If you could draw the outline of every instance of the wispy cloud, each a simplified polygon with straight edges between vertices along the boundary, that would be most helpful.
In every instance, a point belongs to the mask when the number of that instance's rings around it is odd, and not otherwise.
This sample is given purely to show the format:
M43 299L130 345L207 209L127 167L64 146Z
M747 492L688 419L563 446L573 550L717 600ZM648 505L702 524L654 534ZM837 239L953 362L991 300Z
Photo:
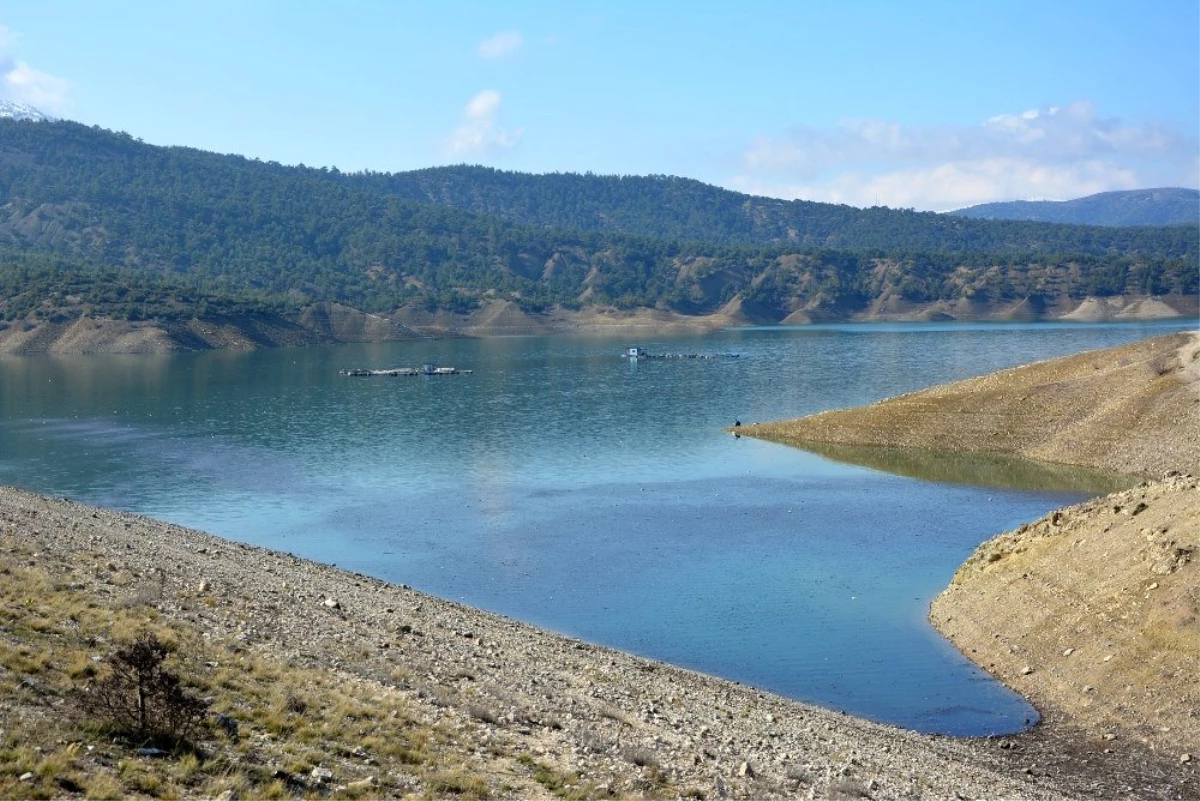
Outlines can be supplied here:
M0 24L0 99L28 104L46 112L56 113L62 110L69 87L67 81L35 69L25 62L14 57L13 52L19 43L20 35Z
M1158 123L1140 124L1098 116L1091 102L1081 102L995 116L975 126L910 127L879 120L852 120L826 130L798 126L779 136L758 138L741 153L742 171L729 183L743 191L864 206L876 204L927 209L949 209L982 202L1033 197L1071 198L1102 191L1157 185L1194 185L1197 181L1197 141Z
M466 105L463 111L461 123L450 136L445 148L446 156L453 157L483 156L515 147L523 133L522 129L508 130L501 125L501 94L493 89L486 89L475 95Z
M524 45L523 37L518 31L510 30L499 32L481 42L477 49L478 56L485 59L499 59L511 56L518 52Z

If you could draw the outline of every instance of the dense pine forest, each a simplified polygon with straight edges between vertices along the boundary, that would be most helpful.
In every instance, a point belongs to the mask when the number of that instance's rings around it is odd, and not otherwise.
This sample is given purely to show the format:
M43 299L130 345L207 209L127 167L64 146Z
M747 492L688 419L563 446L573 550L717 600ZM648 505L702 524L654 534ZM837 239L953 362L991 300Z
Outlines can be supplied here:
M1198 226L1120 228L986 220L882 208L869 209L752 197L681 178L558 174L537 176L462 166L393 174L340 172L146 144L128 135L68 122L0 121L0 319L54 319L86 314L134 319L175 319L261 312L290 315L317 301L332 301L385 315L401 308L469 312L488 299L509 299L528 312L593 305L660 308L687 314L711 313L736 300L750 318L776 322L802 306L835 316L890 297L913 303L964 299L982 303L1084 296L1198 294Z

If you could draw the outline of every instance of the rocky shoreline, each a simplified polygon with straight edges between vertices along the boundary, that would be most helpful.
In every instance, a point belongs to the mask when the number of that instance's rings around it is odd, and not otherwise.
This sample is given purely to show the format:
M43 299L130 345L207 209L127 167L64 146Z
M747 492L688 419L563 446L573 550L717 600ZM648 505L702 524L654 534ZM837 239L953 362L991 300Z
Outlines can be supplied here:
M370 686L363 692L401 696L416 719L453 733L462 760L505 775L524 797L545 789L512 773L522 764L544 764L578 779L583 797L1036 798L1105 797L1133 791L1141 797L1176 798L1178 782L1156 777L1163 760L1129 742L1105 754L1064 750L1056 733L1042 728L1019 736L993 739L957 739L916 734L777 697L748 687L559 636L524 624L381 581L146 518L3 488L0 492L0 536L10 557L71 582L70 589L108 605L148 604L160 618L195 628L209 642L232 653L252 653L292 669L312 669L351 677ZM347 781L371 779L378 795L430 795L429 789L396 772L343 764L337 769Z

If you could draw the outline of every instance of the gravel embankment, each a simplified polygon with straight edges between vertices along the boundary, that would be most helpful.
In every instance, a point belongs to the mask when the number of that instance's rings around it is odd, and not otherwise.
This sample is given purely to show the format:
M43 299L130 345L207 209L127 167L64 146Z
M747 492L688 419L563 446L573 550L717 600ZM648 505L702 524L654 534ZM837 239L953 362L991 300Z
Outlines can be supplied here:
M16 535L38 551L34 561L52 572L70 573L74 589L107 604L152 596L162 617L183 622L222 642L296 665L356 675L405 696L420 717L457 732L465 755L478 764L490 749L523 752L580 776L619 797L637 797L649 787L640 774L649 764L674 787L696 789L706 797L1053 798L1116 794L1134 786L1148 790L1143 777L1131 778L1130 755L1115 754L1092 766L1065 755L1041 732L1000 739L961 740L916 734L783 699L746 687L566 638L505 618L434 598L407 588L145 518L6 489L0 490L0 534ZM1170 785L1150 794L1172 798Z

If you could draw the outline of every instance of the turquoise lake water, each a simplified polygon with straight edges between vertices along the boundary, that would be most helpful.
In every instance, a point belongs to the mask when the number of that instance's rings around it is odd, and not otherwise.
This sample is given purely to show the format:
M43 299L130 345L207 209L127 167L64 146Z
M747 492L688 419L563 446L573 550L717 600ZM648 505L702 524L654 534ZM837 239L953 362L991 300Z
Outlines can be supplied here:
M1037 717L1035 710L966 661L925 621L928 605L975 546L990 536L1104 489L1087 477L1034 470L954 468L964 483L938 483L897 475L723 432L735 421L765 421L849 406L1037 359L1127 342L1188 327L1175 324L909 324L736 329L707 336L624 338L517 337L177 355L0 358L0 483L149 515L376 576L576 636L859 715L924 731L977 735L1014 731ZM347 378L339 368L418 366L427 362L475 370L470 376ZM652 352L740 353L740 359L626 361L619 353L634 343Z

